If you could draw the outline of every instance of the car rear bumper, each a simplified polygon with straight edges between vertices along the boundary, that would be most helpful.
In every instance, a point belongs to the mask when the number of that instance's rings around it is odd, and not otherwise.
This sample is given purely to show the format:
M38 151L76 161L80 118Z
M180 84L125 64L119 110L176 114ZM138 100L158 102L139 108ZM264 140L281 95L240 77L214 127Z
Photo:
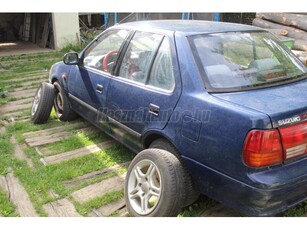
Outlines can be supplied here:
M303 171L307 169L307 159L306 159L298 163L306 166L299 171L301 165L297 165L295 164L271 170L264 172L260 172L248 175L249 183L244 183L197 162L188 158L184 158L196 184L200 192L248 216L271 216L286 210L299 204L307 199L307 173Z

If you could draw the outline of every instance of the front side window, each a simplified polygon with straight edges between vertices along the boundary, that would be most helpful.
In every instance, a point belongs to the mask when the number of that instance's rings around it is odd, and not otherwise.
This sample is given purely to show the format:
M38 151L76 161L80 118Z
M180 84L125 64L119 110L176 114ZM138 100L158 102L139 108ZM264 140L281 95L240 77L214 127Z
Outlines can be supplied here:
M116 30L114 31L110 31L101 37L86 51L84 59L84 66L93 68L109 73L111 73L118 55L120 49L125 40L128 35L128 31L124 30Z
M124 56L123 60L121 64L119 72L119 76L125 78L141 83L145 83L147 78L148 73L153 59L163 37L162 35L155 34L144 32L136 32L131 41Z
M201 73L208 89L213 92L222 92L237 91L262 87L285 82L303 78L306 72L306 68L282 45L270 33L262 32L236 32L220 33L205 35L199 35L190 37L190 44L195 58Z

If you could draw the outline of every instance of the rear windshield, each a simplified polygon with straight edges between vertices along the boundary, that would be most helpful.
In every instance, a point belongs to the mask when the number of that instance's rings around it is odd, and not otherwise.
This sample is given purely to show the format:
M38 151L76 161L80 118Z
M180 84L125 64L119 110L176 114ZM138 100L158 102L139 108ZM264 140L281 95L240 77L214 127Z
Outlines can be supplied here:
M199 35L193 36L189 39L192 51L204 80L209 91L214 92L227 92L245 90L279 84L295 80L305 78L306 69L302 63L278 40L272 34L265 32L259 31L257 32L233 32Z

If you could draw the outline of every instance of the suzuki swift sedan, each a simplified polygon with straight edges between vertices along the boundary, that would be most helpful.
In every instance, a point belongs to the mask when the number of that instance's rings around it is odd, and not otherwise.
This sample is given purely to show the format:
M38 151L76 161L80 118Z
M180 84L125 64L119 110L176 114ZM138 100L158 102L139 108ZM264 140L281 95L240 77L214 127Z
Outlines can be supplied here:
M32 122L37 123L46 123L53 105L59 120L68 121L81 116L132 150L137 154L129 166L125 183L125 200L130 216L175 216L182 208L194 202L200 192L246 215L253 216L270 216L286 210L306 200L307 196L307 78L306 69L290 50L271 34L259 28L245 25L200 21L177 21L152 21L128 23L114 26L100 34L80 53L71 52L65 55L62 62L54 64L50 71L50 83L42 83L33 101L32 112Z

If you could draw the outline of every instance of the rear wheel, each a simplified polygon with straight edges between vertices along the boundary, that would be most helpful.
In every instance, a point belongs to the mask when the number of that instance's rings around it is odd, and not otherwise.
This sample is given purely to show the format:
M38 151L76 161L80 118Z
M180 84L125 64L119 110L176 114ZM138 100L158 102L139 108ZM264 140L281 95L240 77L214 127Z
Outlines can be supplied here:
M79 116L71 109L70 104L68 98L60 84L56 81L54 84L54 90L55 94L54 99L54 105L55 111L57 118L61 120L62 121L70 121L75 119Z
M181 165L183 168L184 173L183 176L184 176L183 181L186 192L183 194L185 195L182 201L182 207L185 207L191 204L197 200L200 194L199 193L194 187L192 179L190 174L187 169L182 162ZM156 140L151 143L150 148L154 148L161 149L165 150L175 155L179 159L180 159L180 155L176 148L169 142L161 138Z
M129 166L125 183L125 199L127 208L131 216L157 217L172 216L176 216L181 208L181 195L184 189L182 180L183 174L182 168L178 159L172 154L164 150L156 149L146 149L141 152L134 158Z
M54 89L52 84L43 82L37 90L34 98L32 104L31 115L31 119L34 124L41 124L46 123L49 118L52 109L54 96Z

